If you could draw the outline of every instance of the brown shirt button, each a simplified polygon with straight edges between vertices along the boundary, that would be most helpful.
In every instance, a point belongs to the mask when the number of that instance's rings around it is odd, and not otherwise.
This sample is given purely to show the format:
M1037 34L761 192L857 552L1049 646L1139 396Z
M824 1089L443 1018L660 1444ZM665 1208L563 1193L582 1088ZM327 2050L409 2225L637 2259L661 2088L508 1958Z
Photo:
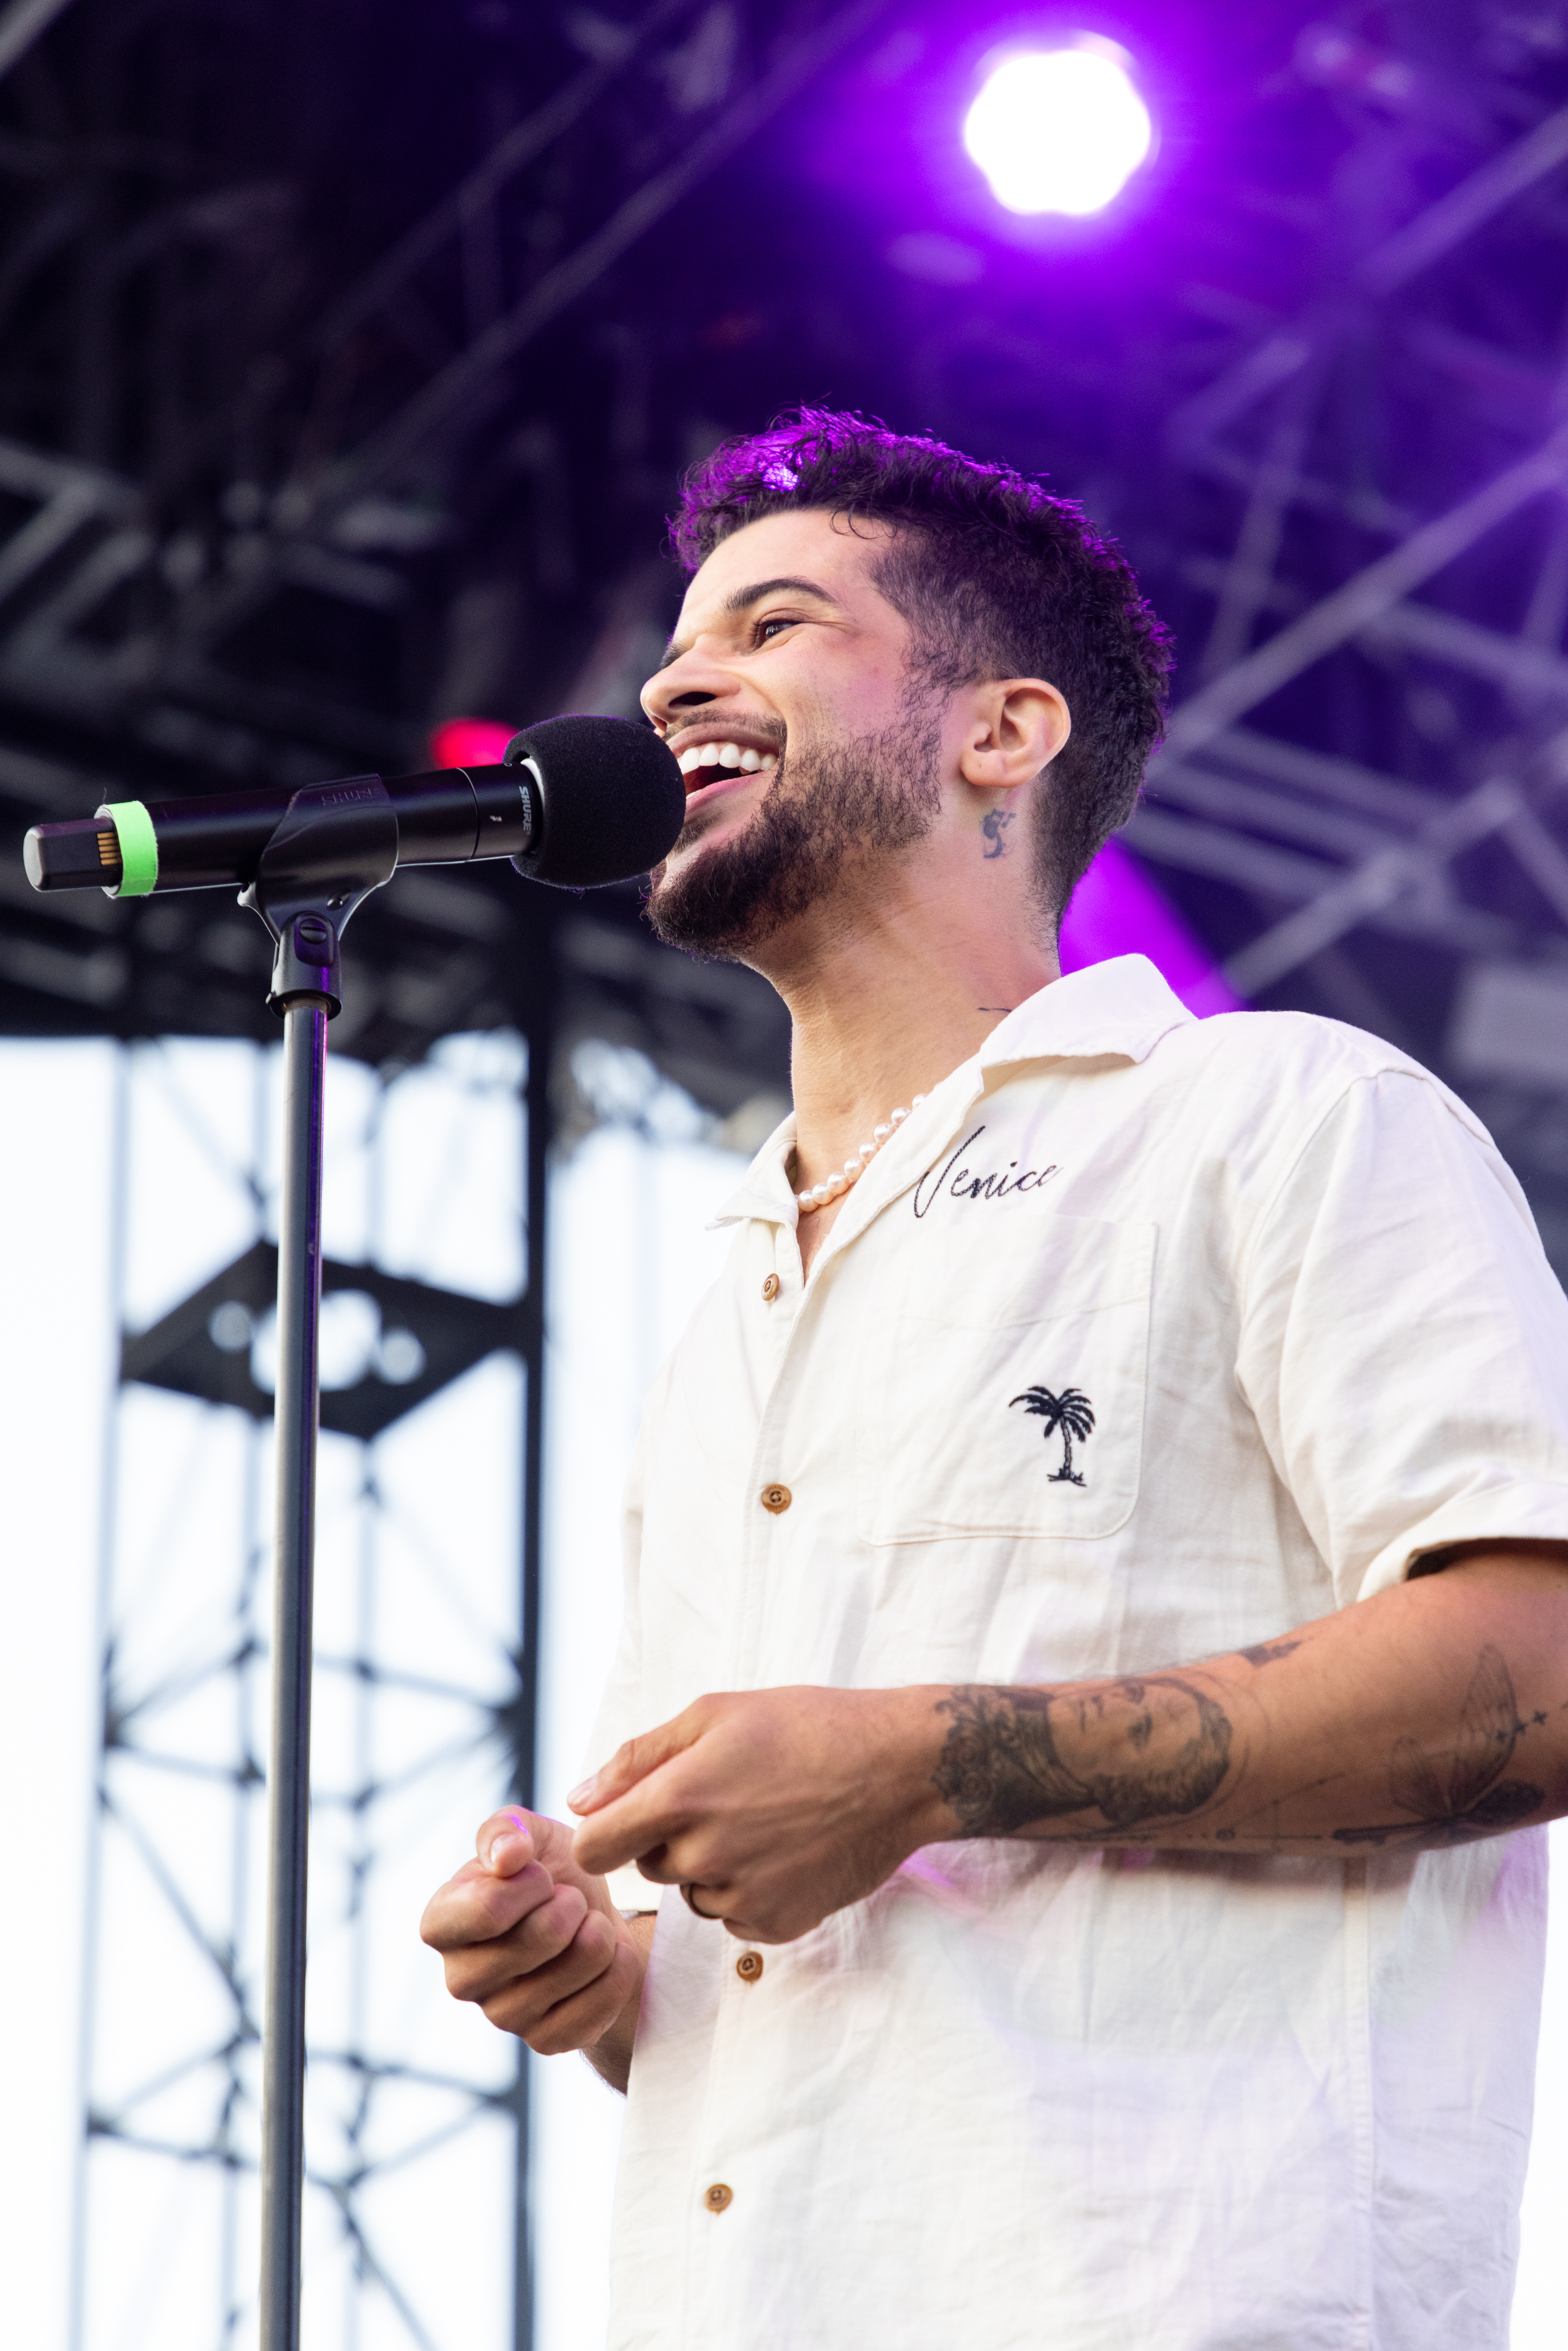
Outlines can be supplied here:
M779 1295L781 1286L779 1279L776 1273L769 1273L765 1279L761 1286L761 1295L765 1301L770 1302Z
M733 2200L733 2189L725 2183L714 2183L704 2191L703 2202L709 2211L716 2214L725 2211Z
M736 1963L736 1973L746 1982L754 1982L761 1977L764 1970L764 1959L759 1952L748 1949L741 1954Z
M780 1514L790 1507L792 1497L789 1488L779 1483L771 1483L762 1489L759 1498L764 1508L773 1514Z

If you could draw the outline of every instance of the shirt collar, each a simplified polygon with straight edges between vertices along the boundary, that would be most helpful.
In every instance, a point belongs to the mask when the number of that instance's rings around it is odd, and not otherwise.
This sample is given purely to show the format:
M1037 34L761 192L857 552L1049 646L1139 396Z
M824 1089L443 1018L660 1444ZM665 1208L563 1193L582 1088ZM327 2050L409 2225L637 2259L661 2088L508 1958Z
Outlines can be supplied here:
M1134 954L1109 959L1066 975L1039 990L1007 1016L987 1040L977 1057L982 1071L1036 1059L1114 1059L1141 1063L1166 1034L1195 1019L1146 957Z
M1087 967L1048 984L1010 1012L991 1033L973 1063L982 1083L988 1073L1032 1061L1060 1060L1116 1060L1141 1063L1166 1034L1195 1019L1146 957L1133 954ZM793 1227L800 1212L785 1169L797 1135L792 1110L760 1148L741 1182L709 1221L708 1229L753 1217Z
M796 1140L796 1115L792 1109L758 1152L737 1190L727 1198L707 1222L708 1230L753 1217L793 1227L800 1217L795 1196L785 1171Z

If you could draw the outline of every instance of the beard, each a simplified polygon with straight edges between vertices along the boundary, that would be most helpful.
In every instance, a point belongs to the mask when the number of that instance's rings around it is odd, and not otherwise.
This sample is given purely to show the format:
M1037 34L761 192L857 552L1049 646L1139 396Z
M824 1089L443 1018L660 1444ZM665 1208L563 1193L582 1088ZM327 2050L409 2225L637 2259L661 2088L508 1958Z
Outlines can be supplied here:
M910 693L893 724L880 732L834 742L809 739L780 758L766 793L739 833L705 855L699 852L671 880L667 861L653 871L647 909L651 925L662 942L712 960L740 960L836 889L848 872L865 873L930 833L940 810L940 727L930 698ZM717 811L685 828L671 855L695 846L717 819Z

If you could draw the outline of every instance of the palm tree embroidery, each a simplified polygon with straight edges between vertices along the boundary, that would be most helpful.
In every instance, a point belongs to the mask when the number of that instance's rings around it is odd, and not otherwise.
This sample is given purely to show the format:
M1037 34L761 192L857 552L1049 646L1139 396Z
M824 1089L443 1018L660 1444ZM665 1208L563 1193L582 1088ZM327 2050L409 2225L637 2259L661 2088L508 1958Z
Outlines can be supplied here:
M1047 1440L1059 1432L1063 1443L1062 1467L1052 1474L1049 1482L1072 1482L1082 1487L1086 1483L1082 1474L1071 1468L1071 1450L1073 1439L1085 1443L1094 1428L1095 1417L1089 1397L1072 1386L1057 1395L1045 1386L1033 1385L1009 1401L1011 1406L1022 1402L1030 1414L1040 1416L1045 1423L1041 1437Z

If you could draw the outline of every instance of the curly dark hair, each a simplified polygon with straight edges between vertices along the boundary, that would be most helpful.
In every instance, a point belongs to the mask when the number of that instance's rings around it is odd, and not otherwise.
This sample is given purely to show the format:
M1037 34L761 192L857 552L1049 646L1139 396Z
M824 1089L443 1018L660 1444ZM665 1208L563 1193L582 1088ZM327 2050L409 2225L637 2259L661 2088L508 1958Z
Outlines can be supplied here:
M1161 737L1172 659L1171 636L1145 600L1120 548L1095 530L1080 508L1006 465L978 463L930 438L901 435L856 415L803 407L780 417L766 433L727 442L688 473L670 533L675 555L691 572L729 535L766 515L805 508L895 526L897 536L871 569L874 584L912 629L912 665L920 685L945 693L988 677L1040 676L1059 686L1072 714L1071 737L1051 769L1056 789L1034 795L1034 856L1041 897L1057 923L1099 847L1132 815L1145 762Z

